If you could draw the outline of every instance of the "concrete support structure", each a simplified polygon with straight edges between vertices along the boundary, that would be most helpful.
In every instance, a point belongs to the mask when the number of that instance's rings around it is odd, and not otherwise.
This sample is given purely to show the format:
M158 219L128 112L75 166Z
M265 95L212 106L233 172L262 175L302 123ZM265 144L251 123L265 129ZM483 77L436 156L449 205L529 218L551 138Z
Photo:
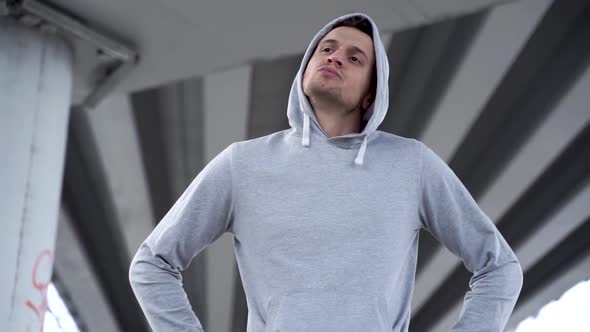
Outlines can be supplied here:
M53 267L55 242L61 190L68 119L71 99L73 74L71 49L67 43L54 34L41 32L26 27L7 17L0 17L0 189L0 221L3 235L0 244L4 265L0 278L0 325L8 331L42 331L44 314L47 308L47 287L50 282Z

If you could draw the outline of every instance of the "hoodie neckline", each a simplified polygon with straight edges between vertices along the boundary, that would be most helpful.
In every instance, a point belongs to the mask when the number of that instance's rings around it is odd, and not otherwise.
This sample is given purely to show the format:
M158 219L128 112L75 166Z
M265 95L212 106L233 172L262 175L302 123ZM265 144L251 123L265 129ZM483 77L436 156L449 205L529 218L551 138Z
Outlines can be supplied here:
M363 13L351 13L334 19L318 31L308 46L301 62L300 67L293 81L289 97L287 114L291 127L295 130L296 136L301 135L301 144L305 147L311 147L311 140L317 140L326 141L339 147L349 149L360 145L357 155L354 161L355 165L363 166L370 136L373 136L386 114L388 106L388 79L389 69L387 55L381 40L378 28L374 21L367 15ZM365 113L364 120L368 120L361 133L352 133L344 135L329 137L321 127L306 96L303 92L302 85L302 77L308 62L319 41L338 23L353 16L359 16L368 20L372 26L372 37L375 56L377 79L376 99Z

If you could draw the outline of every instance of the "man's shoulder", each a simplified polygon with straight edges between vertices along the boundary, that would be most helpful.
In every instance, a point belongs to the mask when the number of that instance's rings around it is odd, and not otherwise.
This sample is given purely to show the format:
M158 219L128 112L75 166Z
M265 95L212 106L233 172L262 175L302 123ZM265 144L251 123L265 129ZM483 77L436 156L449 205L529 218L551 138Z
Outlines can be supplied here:
M394 146L398 147L414 149L421 147L419 145L423 143L417 139L409 137L405 137L400 135L387 132L381 130L377 130L377 141L381 143L390 147Z
M288 133L290 129L286 129L274 132L265 135L239 141L234 143L242 149L250 149L265 146L271 145L277 143L277 141L282 140Z

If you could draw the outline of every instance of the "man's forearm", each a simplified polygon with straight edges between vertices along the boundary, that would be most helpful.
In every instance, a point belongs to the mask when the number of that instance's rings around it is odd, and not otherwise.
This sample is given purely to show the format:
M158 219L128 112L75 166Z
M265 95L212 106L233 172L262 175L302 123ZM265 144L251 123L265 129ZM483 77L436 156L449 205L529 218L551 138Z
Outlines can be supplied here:
M129 272L129 279L136 297L153 331L183 331L204 332L202 325L192 309L185 291L182 287L182 277L179 271L172 268L163 260L151 254L149 248L144 245L139 250L132 261Z
M523 275L521 266L516 260L505 264L493 270L486 271L485 267L473 275L470 284L471 290L466 293L462 310L459 318L451 330L453 332L471 332L475 331L482 332L502 332L511 315L523 285Z

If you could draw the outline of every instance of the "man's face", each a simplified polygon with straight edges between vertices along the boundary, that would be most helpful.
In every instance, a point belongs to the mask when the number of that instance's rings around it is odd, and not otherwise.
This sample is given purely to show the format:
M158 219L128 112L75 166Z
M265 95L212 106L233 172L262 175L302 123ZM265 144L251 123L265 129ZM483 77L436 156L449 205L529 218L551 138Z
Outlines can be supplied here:
M310 98L341 105L347 110L355 108L368 93L374 62L374 51L371 37L356 28L343 26L333 29L320 40L306 67L302 81L302 87L305 94Z

